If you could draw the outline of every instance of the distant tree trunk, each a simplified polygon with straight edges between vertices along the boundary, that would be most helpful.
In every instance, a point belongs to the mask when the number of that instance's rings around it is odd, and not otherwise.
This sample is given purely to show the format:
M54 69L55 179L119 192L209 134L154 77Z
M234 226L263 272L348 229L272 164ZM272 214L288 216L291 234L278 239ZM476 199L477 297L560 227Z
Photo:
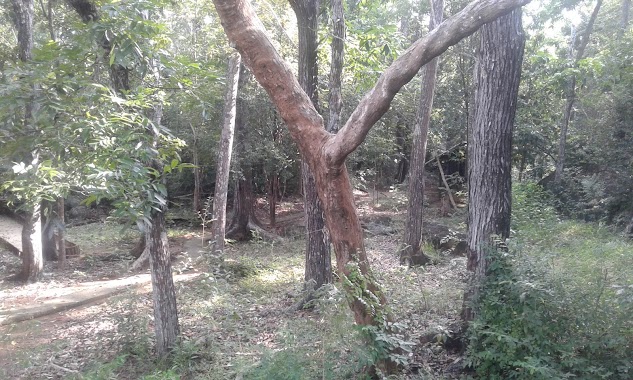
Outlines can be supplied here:
M57 227L56 242L57 254L59 262L59 267L64 268L66 264L66 250L65 227L65 202L63 197L58 197L56 203Z
M332 281L330 243L326 231L322 205L318 197L315 180L309 166L303 156L302 165L302 178L304 194L304 206L306 221L306 250L305 281L316 289ZM311 100L314 107L318 110L318 95L317 91L318 71L317 51L318 47L318 22L319 0L291 0L290 2L295 12L299 28L299 83Z
M22 244L22 264L21 271L18 278L27 282L33 282L39 280L43 267L42 239L40 213L41 204L36 200L32 200L32 206L23 215ZM18 57L24 64L32 59L34 6L32 0L12 0L15 17L16 26L18 30ZM29 101L26 105L24 113L24 124L25 134L28 134L31 129L34 109L33 101ZM29 162L37 161L37 152L25 155L24 162Z
M508 238L510 233L511 199L511 171L512 137L525 41L521 20L521 10L516 10L511 13L483 26L481 30L481 40L477 58L475 108L475 117L471 132L472 144L468 146L469 169L468 248L468 270L472 272L470 285L466 293L462 316L465 321L473 320L475 311L472 304L478 300L480 284L485 277L489 262L487 256L488 249L495 248L493 241L495 235L502 240Z
M201 212L202 208L201 195L201 184L202 170L200 166L199 155L198 136L196 131L192 124L191 126L193 137L192 151L194 168L193 169L194 180L193 203L193 211L197 213Z
M420 101L417 111L413 134L413 143L410 164L410 177L408 193L408 206L403 245L400 251L400 263L408 265L424 265L430 260L422 251L422 228L425 184L424 179L427 140L433 104L436 80L436 76L439 58L434 58L422 68L422 78L420 92ZM444 6L444 0L431 0L431 14L429 26L430 31L434 30L442 21Z
M217 252L222 253L224 249L225 234L226 228L226 214L227 196L230 173L230 166L235 128L236 116L236 107L241 59L239 53L234 52L229 59L227 75L222 132L217 163L215 192L213 206L213 216L211 233L212 243L212 252Z
M241 174L237 176L235 188L233 212L232 218L226 233L226 237L232 239L240 241L249 240L252 236L252 231L256 226L257 223L254 217L254 199L252 187L252 165L244 160L250 149L247 145L247 128L246 123L249 119L249 110L248 105L244 96L239 96L245 94L245 87L249 79L249 73L243 63L240 68L240 73L238 83L238 96L236 102L236 116L235 127L236 141L235 154Z
M620 37L625 33L628 26L630 20L630 16L631 0L622 0L622 7L621 5L622 13L620 31L619 33Z
M329 95L328 99L329 109L329 118L326 130L332 133L336 133L340 127L340 116L343 104L342 97L342 77L344 58L345 36L346 38L344 11L342 0L330 0L331 4L332 18L332 29L331 58L329 82Z
M571 74L566 90L566 100L563 112L563 116L561 124L561 130L559 138L559 146L554 178L554 184L560 184L562 179L566 154L566 144L569 125L573 117L573 108L576 98L576 78L575 74ZM570 44L569 58L571 67L576 67L584 55L585 50L587 46L596 20L603 1L604 0L598 0L586 27L580 38L579 47L574 55L575 39L575 34L573 29Z

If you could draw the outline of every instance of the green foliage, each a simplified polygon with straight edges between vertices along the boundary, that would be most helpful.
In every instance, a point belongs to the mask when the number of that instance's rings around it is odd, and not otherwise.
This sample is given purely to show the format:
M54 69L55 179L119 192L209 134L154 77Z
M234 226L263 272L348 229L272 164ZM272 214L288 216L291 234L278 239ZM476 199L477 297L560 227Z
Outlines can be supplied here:
M633 372L632 357L633 327L630 317L633 312L631 297L632 274L626 258L631 248L629 243L618 241L618 237L591 225L568 221L558 221L545 193L537 185L515 187L514 214L518 231L515 242L510 245L512 254L494 252L478 306L478 318L471 324L467 362L478 377L488 379L562 379L566 378L591 379L629 379Z

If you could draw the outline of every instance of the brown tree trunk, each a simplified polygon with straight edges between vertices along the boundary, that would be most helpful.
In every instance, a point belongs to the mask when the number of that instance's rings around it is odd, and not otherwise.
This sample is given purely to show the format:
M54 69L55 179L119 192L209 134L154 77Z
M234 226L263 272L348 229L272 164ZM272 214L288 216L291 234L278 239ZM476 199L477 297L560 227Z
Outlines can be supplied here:
M241 59L239 53L234 52L229 59L224 104L224 111L222 131L217 163L215 192L213 205L211 237L212 241L212 252L223 254L226 228L226 216L227 196L230 171L230 166L235 128L236 118L236 107Z
M248 1L240 0L213 0L229 39L234 43L258 81L270 96L314 175L319 196L323 204L327 224L335 250L338 269L356 322L362 325L373 325L384 329L387 318L386 299L370 270L363 241L363 235L354 203L353 193L345 163L345 158L360 145L373 125L387 110L393 98L400 88L414 77L420 67L475 31L482 25L530 1L528 0L481 0L475 1L438 27L437 31L419 39L385 70L372 90L367 93L345 124L335 136L327 132L321 118L308 95L302 90L291 69L276 51Z
M576 78L575 74L571 74L566 90L566 98L561 125L561 130L559 140L559 146L554 177L554 184L560 184L562 179L566 154L566 144L569 126L573 116L573 108L576 98ZM575 54L573 50L576 44L574 30L571 35L569 57L572 67L576 67L584 55L585 50L587 46L596 20L603 1L604 0L598 0L591 15L587 25L582 35L581 33L579 46Z
M469 288L466 292L462 316L465 321L471 321L474 316L473 302L477 301L480 285L485 277L488 265L487 252L496 246L491 239L507 239L510 233L511 197L511 171L512 137L525 41L522 27L520 9L508 14L482 27L480 46L477 57L475 108L475 117L471 132L471 143L468 147L469 167L468 250L468 270L472 272Z
M413 133L413 143L410 164L410 177L408 193L408 204L403 245L400 251L400 263L408 265L425 265L429 260L422 250L422 230L425 186L424 181L427 140L433 104L436 80L436 76L439 58L434 58L422 68L422 78L420 92L420 102L418 106ZM430 31L434 30L443 20L444 0L431 0L431 14L429 26Z
M332 279L331 268L331 257L329 245L329 239L327 235L321 202L318 197L315 180L311 169L304 159L301 168L304 193L304 206L306 225L306 243L305 282L311 287L317 289L326 283L330 283ZM298 73L300 85L310 99L314 108L318 110L318 94L317 90L318 70L317 52L318 48L318 22L319 0L291 0L290 2L296 14L299 32L299 68Z

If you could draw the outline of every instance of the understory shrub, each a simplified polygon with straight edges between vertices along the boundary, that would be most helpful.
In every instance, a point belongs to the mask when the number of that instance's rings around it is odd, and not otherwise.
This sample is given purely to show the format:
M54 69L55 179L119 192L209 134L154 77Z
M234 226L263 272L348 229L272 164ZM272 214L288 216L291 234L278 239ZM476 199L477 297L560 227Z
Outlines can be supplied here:
M631 320L633 313L633 286L614 283L607 272L595 273L581 281L573 281L560 272L553 271L552 259L545 256L534 257L520 252L513 254L498 252L491 254L491 263L478 305L478 316L469 328L469 344L467 354L467 364L478 378L491 380L498 379L623 379L633 379L633 324Z

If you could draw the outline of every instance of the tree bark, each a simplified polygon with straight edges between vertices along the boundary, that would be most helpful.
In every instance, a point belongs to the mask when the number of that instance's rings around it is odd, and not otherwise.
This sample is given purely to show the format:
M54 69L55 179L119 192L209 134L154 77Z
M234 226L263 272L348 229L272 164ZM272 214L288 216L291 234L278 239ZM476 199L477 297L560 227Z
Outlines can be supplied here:
M22 239L22 264L21 271L18 278L27 282L33 282L39 280L43 267L42 239L40 213L41 209L40 201L32 200L32 204L23 216L23 227L21 235ZM12 0L13 9L15 14L16 26L18 30L18 57L22 63L26 63L32 59L33 37L34 6L32 0ZM25 105L24 116L24 127L25 131L31 130L32 125L34 106L33 101L31 100ZM37 162L37 152L24 156L24 162Z
M200 166L199 155L198 136L196 131L192 124L190 126L192 131L193 137L192 151L194 168L193 169L194 182L193 201L193 210L196 214L202 211L201 193L202 171Z
M408 265L425 265L429 260L422 250L422 230L425 186L424 181L427 140L435 91L436 77L439 58L435 58L423 67L420 94L420 102L418 106L413 133L413 143L410 164L410 178L408 192L408 204L403 245L400 252L400 263ZM429 27L429 31L433 31L442 22L444 6L444 0L431 0L431 11Z
M227 75L224 109L223 124L220 145L218 153L215 190L213 206L211 238L212 240L212 252L223 254L226 228L226 216L227 196L230 173L230 166L235 128L236 116L236 107L241 59L239 53L234 52L229 59Z
M326 229L321 202L318 197L315 180L310 167L303 158L301 169L304 194L304 207L306 226L305 282L308 288L317 289L323 285L332 281L330 244ZM299 42L298 47L299 51L298 70L299 83L301 87L309 97L314 108L318 111L318 62L317 58L318 46L318 22L319 0L290 0L291 5L296 15L299 33Z
M471 132L471 143L468 147L469 167L468 250L468 270L472 273L469 288L466 293L462 316L465 321L471 321L474 316L473 302L478 298L480 285L485 277L489 262L487 255L490 249L496 248L493 239L508 239L510 232L511 200L511 171L512 137L525 41L525 37L522 29L520 9L508 14L482 27L480 46L477 57L475 108L475 117Z
M356 210L345 159L363 140L374 123L386 112L392 99L402 86L412 79L420 67L483 25L529 2L529 0L481 0L473 2L434 31L416 42L383 73L374 88L365 96L343 128L334 136L325 130L323 121L307 94L303 91L288 65L275 50L249 2L244 0L214 0L222 24L230 40L234 43L258 81L268 93L279 112L304 158L312 170L317 186L318 193L323 205L327 224L336 255L338 270L344 285L350 306L358 324L384 327L388 316L385 307L386 299L370 269L365 250L362 231Z
M329 82L329 95L328 99L329 109L329 118L326 130L331 133L336 133L340 127L340 116L343 104L342 97L342 71L343 73L345 38L346 34L345 27L344 9L342 0L330 0L331 4L332 20L332 29L331 58Z
M175 287L173 281L170 255L165 222L165 208L160 211L153 210L151 216L151 224L145 226L146 232L146 245L150 253L149 258L151 273L154 314L154 328L156 336L156 345L158 357L166 357L176 345L180 334ZM158 169L161 165L153 165Z
M566 153L566 144L569 126L573 116L573 108L576 98L576 78L575 74L571 74L566 90L566 98L561 125L561 130L559 140L559 147L554 176L554 184L560 184L562 180ZM575 55L573 51L575 43L575 37L573 31L570 43L570 53L571 67L576 67L583 56L588 43L603 0L598 0L591 15L587 25L584 31L580 37L580 43Z
M60 268L64 268L66 264L66 250L65 227L65 202L63 197L58 197L56 201L56 209L57 221L58 225L57 227L56 242L57 254Z

